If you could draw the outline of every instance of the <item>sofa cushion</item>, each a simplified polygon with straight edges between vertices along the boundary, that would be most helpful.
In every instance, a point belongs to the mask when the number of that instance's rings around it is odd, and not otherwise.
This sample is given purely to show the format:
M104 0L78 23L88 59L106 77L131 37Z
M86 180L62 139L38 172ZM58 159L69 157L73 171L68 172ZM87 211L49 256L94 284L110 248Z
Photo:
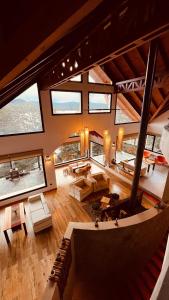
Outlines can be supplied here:
M93 177L98 181L103 180L103 174L97 174L97 175Z
M32 211L31 217L32 215L32 222L35 223L42 220L46 217L46 215L43 208L37 210L33 212Z
M33 202L36 201L41 200L41 194L36 194L38 195L31 196L28 198L29 202Z
M43 206L41 202L42 201L33 201L35 202L31 202L29 208L31 212L33 212L42 208L43 210Z
M84 180L80 180L82 181L77 182L75 185L83 189L84 188L86 187L86 182L85 184Z

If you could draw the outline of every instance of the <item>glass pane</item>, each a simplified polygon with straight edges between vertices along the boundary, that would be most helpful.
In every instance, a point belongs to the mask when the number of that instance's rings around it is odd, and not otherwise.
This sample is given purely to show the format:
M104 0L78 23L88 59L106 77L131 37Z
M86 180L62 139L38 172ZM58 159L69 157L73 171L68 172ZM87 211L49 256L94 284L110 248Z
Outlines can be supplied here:
M103 145L95 143L96 142L90 142L90 157L92 158L103 165L104 165L104 152Z
M107 84L111 85L112 83L112 82L105 72L100 68L97 68L96 66L96 68L89 70L88 77L88 82L91 83L106 84Z
M68 162L79 159L83 158L82 157L80 151L80 142L72 142L74 143L70 143L64 144L55 150L55 164L60 164Z
M147 135L146 140L145 149L151 150L152 152L153 148L154 136L150 135Z
M82 76L80 75L78 75L70 79L70 81L79 82L83 81L82 80Z
M18 195L29 191L41 188L45 186L46 186L43 167L42 159L41 155L37 157L27 158L18 160L14 160L0 164L0 200Z
M58 91L53 91L51 92L52 100L53 114L76 114L81 113L81 94L80 92L76 92Z
M153 151L159 153L161 153L160 146L160 144L161 136L156 136L155 139Z
M2 108L0 110L0 135L5 135L25 133L40 132L43 130L42 125L41 119L41 115L39 101L39 97L37 85L38 84L34 84L22 93L16 97L9 103Z
M104 93L89 93L89 112L94 113L99 113L110 112L111 106L111 94Z

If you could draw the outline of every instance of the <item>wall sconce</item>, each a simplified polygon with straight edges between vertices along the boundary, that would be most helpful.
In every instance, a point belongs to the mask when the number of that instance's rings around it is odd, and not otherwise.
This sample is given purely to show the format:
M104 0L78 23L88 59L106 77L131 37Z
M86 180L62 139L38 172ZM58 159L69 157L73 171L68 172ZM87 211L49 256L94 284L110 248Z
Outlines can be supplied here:
M111 135L110 135L108 130L104 130L103 134L104 138L103 144L104 148L105 161L105 165L109 165L111 158Z
M84 136L85 142L84 140L85 144L85 152L88 152L89 146L89 130L86 126L84 129Z
M124 133L124 128L122 127L120 127L118 131L117 145L117 149L118 151L122 151L122 145Z
M81 156L83 156L85 152L85 135L84 130L81 130L80 133L80 150Z

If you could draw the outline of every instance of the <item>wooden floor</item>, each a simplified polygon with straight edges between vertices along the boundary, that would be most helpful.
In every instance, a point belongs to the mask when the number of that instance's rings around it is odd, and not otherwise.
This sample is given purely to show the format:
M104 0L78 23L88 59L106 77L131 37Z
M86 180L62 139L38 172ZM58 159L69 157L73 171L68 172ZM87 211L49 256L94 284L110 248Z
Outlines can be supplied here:
M0 300L35 300L40 299L44 290L56 253L69 221L83 221L81 222L91 221L90 217L78 201L68 196L69 184L75 179L71 176L63 177L63 169L61 168L56 170L56 175L58 187L57 191L52 191L45 194L52 213L53 221L53 228L42 232L35 236L30 221L27 203L25 204L27 215L27 223L28 235L26 238L23 230L17 232L13 234L9 230L9 234L11 241L11 247L7 246L3 233L0 233ZM129 188L112 175L111 178L111 191L114 192L129 194L130 192ZM99 167L93 164L92 165L92 173L100 171ZM3 222L4 209L0 209L0 223Z

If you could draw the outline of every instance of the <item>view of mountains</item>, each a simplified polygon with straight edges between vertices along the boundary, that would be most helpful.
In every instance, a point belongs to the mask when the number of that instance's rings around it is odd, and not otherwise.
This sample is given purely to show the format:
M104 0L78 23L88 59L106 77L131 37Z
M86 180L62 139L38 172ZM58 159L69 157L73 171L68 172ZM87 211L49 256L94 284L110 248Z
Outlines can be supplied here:
M53 108L54 112L61 111L79 111L80 109L80 103L76 102L67 102L57 103L53 101ZM98 103L90 103L90 110L95 110L99 108L100 109L108 109L107 105L103 103L99 103L99 107L98 108Z

